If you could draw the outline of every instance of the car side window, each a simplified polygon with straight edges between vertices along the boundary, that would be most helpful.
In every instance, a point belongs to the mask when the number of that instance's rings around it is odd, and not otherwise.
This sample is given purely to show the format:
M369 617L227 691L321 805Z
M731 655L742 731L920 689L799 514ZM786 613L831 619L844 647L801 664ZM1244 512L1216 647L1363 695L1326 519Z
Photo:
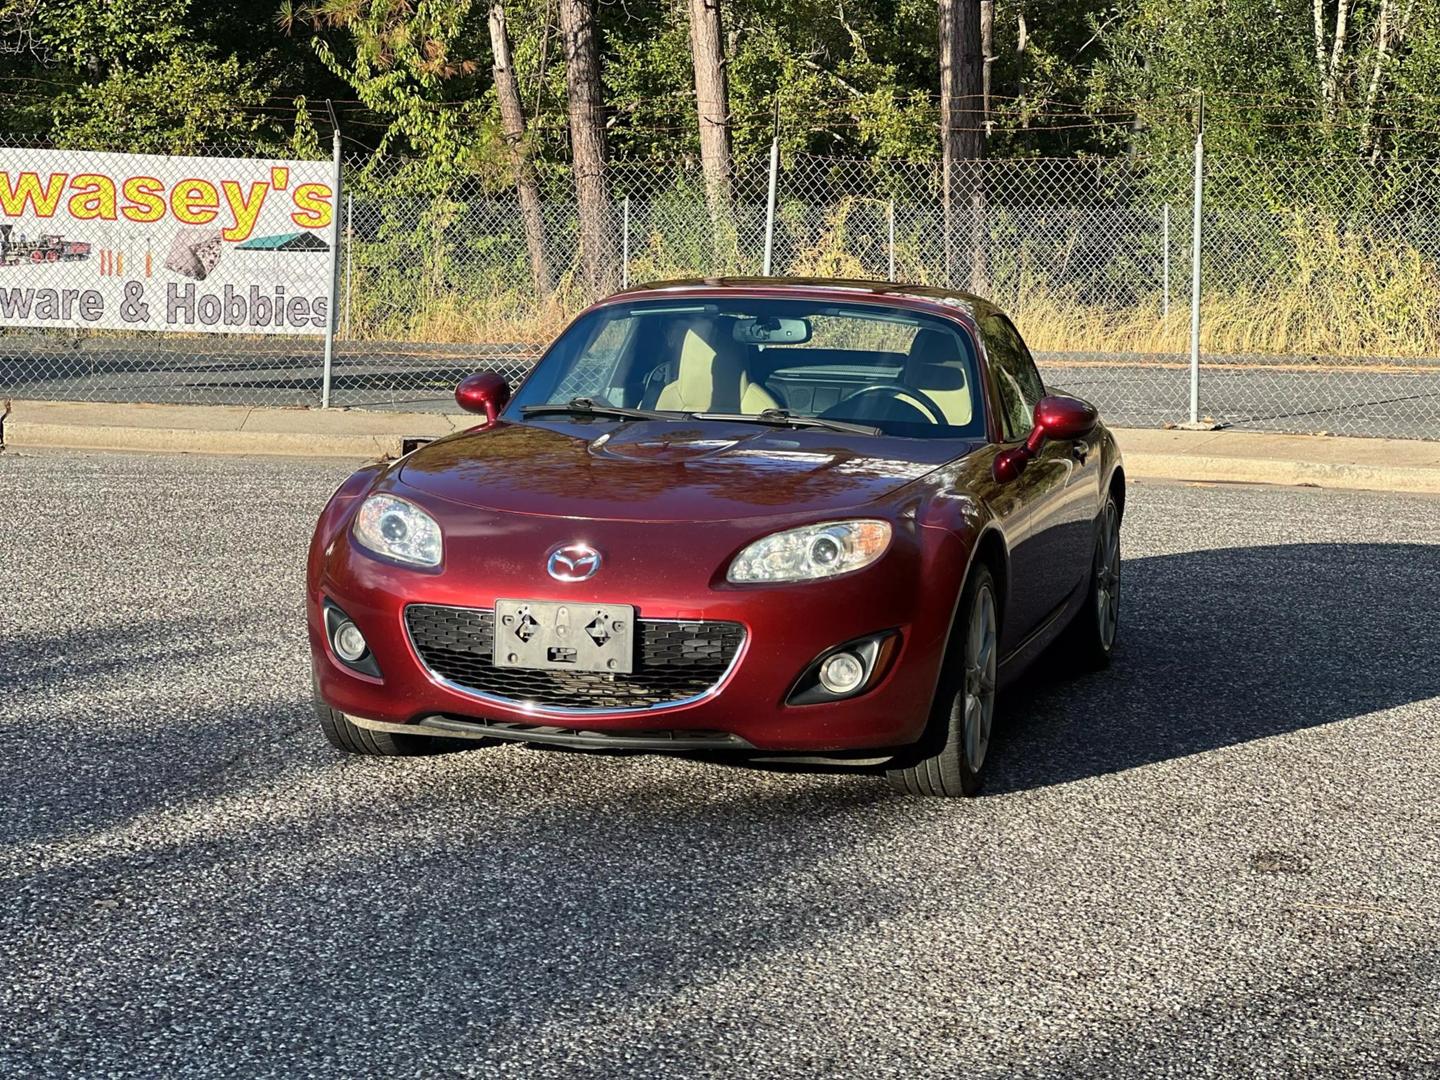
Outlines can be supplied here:
M1028 349L1011 323L1003 315L991 314L980 319L980 329L985 342L990 372L999 398L1001 427L1005 442L1023 438L1031 428L1034 408L1045 394L1044 386Z

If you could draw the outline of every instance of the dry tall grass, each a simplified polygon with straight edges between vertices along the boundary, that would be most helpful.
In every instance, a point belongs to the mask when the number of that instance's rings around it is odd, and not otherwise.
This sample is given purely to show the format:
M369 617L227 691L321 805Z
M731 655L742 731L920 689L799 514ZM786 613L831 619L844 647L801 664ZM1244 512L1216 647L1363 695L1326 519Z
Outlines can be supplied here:
M1201 349L1207 353L1339 357L1440 357L1440 267L1410 244L1339 227L1335 221L1305 210L1281 218L1264 251L1237 246L1228 265L1219 257L1207 263L1201 308ZM1082 295L1082 286L1055 286L1051 264L1065 253L1026 252L1022 280L996 285L993 298L1010 312L1036 352L1183 353L1189 348L1188 279L1177 283L1166 318L1158 292L1110 305ZM587 302L587 293L568 273L549 297L537 303L528 287L487 285L425 288L425 297L407 310L402 320L379 296L362 297L351 336L447 342L546 342ZM842 200L816 225L791 238L789 259L776 272L799 276L874 277L883 240L852 224L849 204ZM632 280L693 276L683 261L695 253L683 252L664 236L639 237L632 254Z
M1296 214L1286 227L1287 261L1263 268L1251 278L1223 267L1206 275L1201 304L1201 349L1209 353L1347 357L1440 357L1440 268L1413 247L1339 229L1334 222ZM1129 309L1109 309L1084 304L1063 293L1038 285L1020 290L1008 302L1020 328L1036 351L1172 353L1189 349L1190 315L1187 288L1172 297L1169 318L1162 318L1160 295ZM1213 277L1230 277L1229 282L1213 283Z

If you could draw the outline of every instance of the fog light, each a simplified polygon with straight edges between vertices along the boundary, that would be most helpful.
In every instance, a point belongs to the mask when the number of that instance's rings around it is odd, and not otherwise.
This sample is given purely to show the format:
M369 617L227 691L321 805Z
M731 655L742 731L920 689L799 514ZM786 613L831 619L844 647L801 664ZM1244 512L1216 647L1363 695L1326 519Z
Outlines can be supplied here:
M345 661L353 663L361 659L368 650L368 646L361 632L353 622L345 620L338 623L333 632L332 641L336 654Z
M860 686L865 676L865 666L861 659L853 653L842 651L827 657L820 666L819 679L822 685L830 692L838 695L850 693Z

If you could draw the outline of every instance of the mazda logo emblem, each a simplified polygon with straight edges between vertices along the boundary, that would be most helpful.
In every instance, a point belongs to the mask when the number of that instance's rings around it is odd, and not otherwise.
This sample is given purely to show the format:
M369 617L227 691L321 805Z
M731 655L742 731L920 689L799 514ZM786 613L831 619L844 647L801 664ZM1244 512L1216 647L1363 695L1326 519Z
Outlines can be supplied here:
M557 580L568 582L583 581L593 576L601 566L601 556L596 550L584 544L572 544L555 549L548 557L547 570L550 575Z

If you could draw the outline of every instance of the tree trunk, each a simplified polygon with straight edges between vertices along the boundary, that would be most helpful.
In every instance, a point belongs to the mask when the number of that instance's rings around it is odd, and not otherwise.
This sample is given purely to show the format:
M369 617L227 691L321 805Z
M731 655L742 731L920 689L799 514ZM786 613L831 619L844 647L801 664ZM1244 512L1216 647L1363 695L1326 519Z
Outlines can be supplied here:
M1397 55L1405 42L1415 8L1415 0L1407 0L1405 7L1398 20L1392 27L1387 28L1385 20L1386 5L1382 2L1381 26L1379 32L1378 52L1386 52L1385 42L1388 35L1390 55ZM1379 84L1384 56L1377 56L1374 74L1369 92L1364 123L1364 133L1369 142L1372 163L1378 160L1381 150L1381 141L1377 138L1372 126L1374 118L1374 109L1380 88Z
M1337 0L1335 26L1330 63L1325 90L1326 101L1332 116L1338 114L1340 68L1344 59L1347 39L1350 0Z
M1017 81L1017 110L1020 116L1020 126L1028 129L1028 104L1026 98L1026 64L1029 42L1028 29L1023 8L1017 12L1017 34L1016 57Z
M1376 46L1371 76L1365 98L1360 131L1360 145L1363 152L1371 149L1373 115L1378 98L1389 44L1389 0L1381 0L1378 22Z
M611 204L606 182L607 152L594 12L591 0L559 0L559 20L567 66L568 115L573 167L579 215L580 253L587 281L596 293L611 291L616 277Z
M541 202L526 137L526 124L507 31L503 0L490 0L488 24L493 56L493 73L502 122L502 129L516 188L531 268L533 286L538 299L547 296L552 285L545 249L545 234Z
M992 92L992 68L995 60L993 44L994 0L980 0L980 27L982 58L982 106L985 134L987 141L993 134L993 125L991 96Z
M696 103L702 163L711 218L718 228L728 219L731 196L731 159L728 120L728 95L723 53L723 35L720 0L688 0Z
M1317 83L1317 91L1321 100L1323 118L1328 121L1331 117L1326 94L1328 83L1328 75L1326 59L1326 40L1324 14L1324 0L1312 0L1313 36Z
M982 197L978 169L961 165L984 158L983 71L980 24L980 0L938 0L940 72L940 121L942 145L942 202L944 218L944 269L947 285L955 280L954 213L957 195L971 191L971 236L975 236L977 203ZM972 244L972 287L984 262L978 245Z

